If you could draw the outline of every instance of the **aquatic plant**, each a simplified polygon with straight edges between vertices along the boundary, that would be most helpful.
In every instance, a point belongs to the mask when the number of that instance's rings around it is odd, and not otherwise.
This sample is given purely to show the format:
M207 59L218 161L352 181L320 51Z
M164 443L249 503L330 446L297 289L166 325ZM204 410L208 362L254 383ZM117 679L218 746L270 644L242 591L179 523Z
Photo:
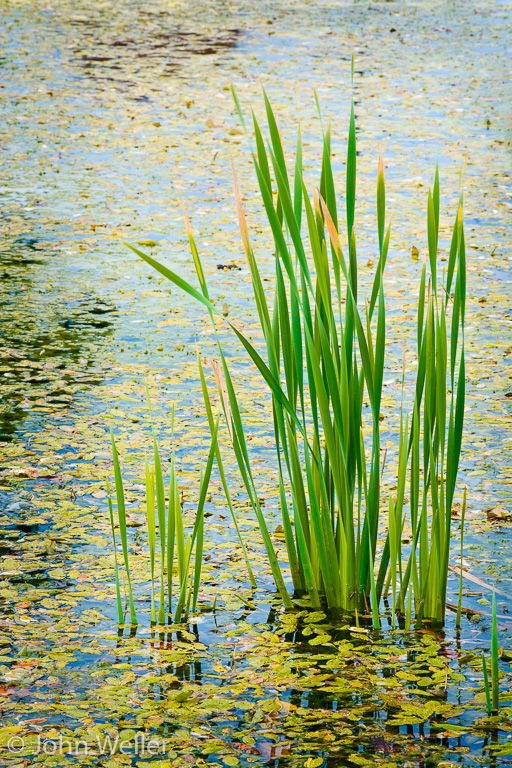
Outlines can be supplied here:
M123 482L117 449L113 433L110 429L113 460L118 518L119 527L126 579L130 611L130 620L132 624L137 624L137 618L134 603L129 564L125 498ZM115 549L114 521L110 488L107 479L107 489L114 548ZM116 587L119 585L119 574L117 554L115 554ZM118 588L117 593L118 618L123 614L120 603L120 593Z
M376 197L378 260L369 299L360 307L355 224L356 192L356 137L353 101L351 109L347 149L345 194L347 259L342 248L331 154L331 127L324 132L319 188L309 194L303 177L301 132L299 127L293 177L288 173L280 131L271 104L263 91L269 135L266 145L259 123L253 114L254 149L252 155L265 212L275 245L275 291L270 308L250 239L236 174L235 195L242 240L251 275L254 298L266 348L266 361L238 327L223 317L211 300L189 221L185 220L200 290L134 246L127 244L138 256L207 308L215 330L217 319L225 320L256 366L271 393L282 521L294 592L309 594L313 608L325 603L330 610L356 612L371 606L374 626L379 626L379 602L391 586L393 599L392 614L405 614L406 596L413 596L417 623L425 618L444 621L450 545L452 507L461 446L465 389L464 354L464 326L466 279L462 195L455 220L446 272L440 275L437 267L440 207L438 168L427 202L428 266L424 265L420 283L417 326L417 375L411 412L405 415L403 398L398 436L397 492L389 498L385 547L377 560L377 542L382 515L380 421L387 327L384 276L390 240L390 226L386 226L384 165L379 156ZM262 534L276 586L287 608L292 605L260 505L245 436L241 411L223 349L219 341L220 365L215 373L237 463ZM414 537L407 557L401 541L407 510L405 496L409 485L409 517ZM248 132L236 94L232 91L243 128ZM365 418L364 402L370 402L370 419ZM371 428L371 438L365 437L365 426Z
M108 503L113 545L114 553L115 578L116 584L116 599L118 615L118 623L124 623L124 613L122 605L122 601L120 588L119 567L117 555L117 550L115 533L115 529L113 509L110 486L108 478L106 479L107 497Z
M201 469L198 501L193 529L189 535L185 534L181 502L177 481L174 442L172 451L167 510L163 475L158 444L153 430L153 466L145 461L146 518L149 542L151 622L162 624L173 610L172 595L173 589L174 557L175 551L178 580L178 587L174 610L174 620L176 624L186 618L190 610L196 611L201 575L204 535L204 507L214 459L218 450L217 437L220 415L211 424L212 438L205 467ZM137 624L130 573L125 502L122 475L114 436L111 432L119 526L130 609L130 624ZM124 611L122 606L113 509L109 483L107 479L107 487L114 553L118 617L119 623L124 623ZM158 570L159 594L159 605L157 614L155 600L156 557L159 553L160 559ZM167 584L167 606L166 608L165 580ZM156 546L157 538L160 544L158 553Z
M456 621L456 628L459 629L461 624L462 602L462 593L463 571L463 559L464 537L464 531L466 507L467 503L466 493L466 489L464 489L462 506L461 517L461 523L460 528L461 532L460 547L460 565L459 584L458 599Z
M497 712L499 708L499 664L498 660L499 656L498 645L497 617L496 612L496 605L495 592L493 589L492 612L492 625L491 648L491 668L492 690L492 708L494 712Z
M491 679L489 682L488 668L484 651L482 651L482 667L484 679L484 687L486 699L487 712L489 717L498 713L499 707L499 661L498 638L496 608L495 593L493 589L492 612L491 654Z
M484 688L486 697L486 701L487 711L489 718L492 714L492 709L490 688L489 681L487 665L486 659L484 651L482 651L482 665L484 680Z

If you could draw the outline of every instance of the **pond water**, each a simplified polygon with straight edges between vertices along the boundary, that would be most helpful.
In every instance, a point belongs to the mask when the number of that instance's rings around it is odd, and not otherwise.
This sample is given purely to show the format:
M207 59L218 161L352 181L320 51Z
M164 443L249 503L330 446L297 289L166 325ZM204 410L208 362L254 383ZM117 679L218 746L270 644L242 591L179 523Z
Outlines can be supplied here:
M465 2L241 2L75 2L0 2L2 141L0 307L1 328L0 495L0 747L5 765L289 765L293 766L503 764L512 760L512 699L510 695L512 560L512 365L512 107L512 5L504 0ZM426 241L426 195L438 160L441 179L441 248L448 248L463 167L468 270L466 427L457 499L467 487L468 507L464 561L470 573L497 588L503 702L498 718L486 720L480 653L490 647L490 589L467 580L463 606L482 613L465 616L459 633L450 613L444 631L387 629L380 634L317 614L284 614L275 597L261 545L227 449L226 466L259 588L252 593L215 473L210 497L201 611L187 627L149 628L147 539L140 525L144 453L150 449L145 387L148 380L164 460L170 456L171 406L175 403L180 479L188 521L197 499L197 473L208 442L195 356L195 342L205 357L216 355L204 313L137 260L120 241L135 243L191 280L193 271L181 208L190 216L213 296L249 327L255 317L234 207L231 157L237 169L262 274L272 274L272 243L261 213L249 152L229 91L233 82L245 110L262 114L261 82L275 106L290 157L300 116L309 183L317 181L321 134L314 96L316 89L325 120L332 119L334 171L343 174L350 99L350 58L353 52L358 142L358 253L366 286L372 273L363 266L376 255L375 188L378 149L383 149L392 240L385 280L387 303L398 341L390 349L385 407L393 409L402 338L407 337ZM113 424L124 465L140 627L116 630L114 574L104 476L112 471L108 425ZM278 493L267 397L253 369L226 333L230 363L242 395L270 527L276 529ZM118 736L130 743L125 754L104 741ZM158 750L141 748L140 736L159 739ZM459 531L454 532L453 563L459 562ZM448 599L455 603L458 581L454 573Z

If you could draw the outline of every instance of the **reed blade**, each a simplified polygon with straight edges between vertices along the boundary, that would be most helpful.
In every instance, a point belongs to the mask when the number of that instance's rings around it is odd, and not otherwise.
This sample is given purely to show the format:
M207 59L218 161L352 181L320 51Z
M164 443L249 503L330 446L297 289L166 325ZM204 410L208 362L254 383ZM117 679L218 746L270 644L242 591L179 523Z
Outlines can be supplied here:
M492 627L491 650L491 668L492 690L492 709L494 713L497 713L499 709L499 660L498 637L497 623L495 591L493 588L492 611Z
M200 550L200 557L196 547L196 557L194 573L193 596L193 606L196 603L200 577L202 556L204 521L204 506L216 451L218 427L220 419L220 414L216 420L214 430L204 473L201 482L197 511L193 531L184 548L185 561L180 581L180 592L176 608L174 622L179 623L182 618L183 610L187 601L187 590L189 578L191 556L199 534Z
M112 429L110 428L111 441L113 460L115 482L117 507L121 541L127 582L131 624L136 625L137 621L132 589L129 563L125 500L124 489L118 453Z
M155 596L154 591L155 565L156 524L155 515L154 482L147 459L145 465L146 491L146 509L150 558L151 590L151 622L156 624Z
M116 589L116 594L118 618L118 624L124 624L124 615L122 607L122 602L120 589L119 568L118 563L116 542L113 509L110 486L108 478L106 478L107 495L111 527L114 555Z
M216 448L216 459L223 488L233 522L242 551L250 582L253 589L257 586L248 555L245 543L240 530L237 517L233 506L231 496L225 475L222 459L219 446L217 441ZM211 436L213 435L215 424L211 402L205 378L204 371L199 352L197 352L198 365L203 396Z
M456 628L460 629L461 623L462 599L462 588L463 578L462 574L463 570L463 562L464 530L466 507L466 489L464 489L463 501L461 515L461 523L460 527L461 531L460 556L460 575L459 584L458 601L456 621Z
M485 655L483 650L482 653L482 665L484 680L484 686L486 698L487 710L488 715L490 718L492 714L491 693L486 660Z

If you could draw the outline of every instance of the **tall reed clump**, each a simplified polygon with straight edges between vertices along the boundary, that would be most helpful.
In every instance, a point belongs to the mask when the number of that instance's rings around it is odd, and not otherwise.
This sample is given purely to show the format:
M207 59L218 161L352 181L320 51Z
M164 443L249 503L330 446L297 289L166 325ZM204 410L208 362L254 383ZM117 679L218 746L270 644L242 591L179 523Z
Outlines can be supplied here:
M173 575L176 560L178 584L174 605L174 622L179 622L196 608L201 575L204 535L204 507L214 459L218 450L217 435L219 422L218 418L210 423L212 439L205 468L201 470L198 502L193 529L189 535L185 534L181 502L177 483L176 462L173 446L167 504L165 496L164 480L158 444L153 430L153 463L145 462L146 513L150 561L150 581L151 623L165 624L167 615L173 613ZM137 624L128 551L127 524L123 481L115 439L111 431L117 510L124 565L124 572L131 624ZM110 487L107 479L107 489L114 550L118 621L125 622L120 586L120 575L116 544L114 515ZM155 580L158 586L158 612L155 599Z
M402 413L398 435L399 453L396 494L387 501L387 514L382 513L380 417L387 331L384 276L390 241L390 227L386 225L384 164L379 157L376 196L378 260L368 300L360 295L356 246L356 136L353 101L350 115L345 178L346 250L342 249L336 188L331 161L331 128L324 133L319 187L309 193L303 176L301 132L299 127L293 175L289 174L278 124L267 96L263 93L270 140L265 141L258 121L253 114L254 143L253 160L264 208L275 241L275 295L267 297L252 248L236 176L235 195L243 244L251 275L255 303L266 346L265 360L238 327L226 321L261 374L271 394L282 520L294 592L309 593L312 606L350 612L372 609L374 625L379 626L379 604L385 589L392 587L393 617L414 599L416 619L444 620L451 528L451 513L461 445L464 402L464 322L466 283L462 196L455 220L446 271L438 270L439 208L439 176L436 168L433 190L428 194L427 219L429 267L423 268L419 290L417 330L418 367L413 407L409 414ZM219 341L220 368L216 375L238 467L260 526L275 582L287 608L292 605L259 501L243 427L243 419L224 353ZM200 290L157 261L130 245L137 255L208 309L213 325L222 316L211 301L191 227L185 219ZM408 512L414 540L407 555L402 547L402 533ZM379 522L388 524L383 553L376 559ZM233 90L237 111L248 134L237 97ZM362 406L366 399L370 405L369 420ZM372 436L363 436L368 421Z

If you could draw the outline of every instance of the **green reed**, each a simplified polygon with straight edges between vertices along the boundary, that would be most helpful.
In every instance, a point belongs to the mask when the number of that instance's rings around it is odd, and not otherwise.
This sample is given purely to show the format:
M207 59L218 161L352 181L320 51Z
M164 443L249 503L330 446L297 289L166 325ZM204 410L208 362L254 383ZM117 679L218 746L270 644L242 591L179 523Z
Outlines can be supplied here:
M482 651L482 665L484 680L484 687L486 699L487 713L489 717L492 716L491 690L489 682L488 672L486 659L484 651Z
M251 242L235 174L235 196L242 240L251 276L254 299L266 348L266 360L235 325L225 320L256 366L271 394L282 521L294 593L308 593L314 608L325 603L330 610L354 612L371 608L374 626L379 627L379 602L391 585L394 613L406 614L406 596L414 598L416 620L444 620L451 530L451 513L460 453L464 404L464 321L466 282L462 197L455 220L446 271L441 275L437 267L439 230L439 170L427 201L429 271L424 265L420 283L417 328L417 371L414 400L408 415L402 406L398 436L396 493L387 502L388 515L382 515L380 419L387 332L384 276L390 241L390 226L386 224L384 163L379 157L376 194L378 260L368 299L360 296L356 246L356 134L353 102L349 122L345 184L346 252L342 247L331 152L331 127L324 132L319 185L309 194L303 177L301 132L299 127L293 174L288 171L280 132L271 104L263 91L268 131L267 142L254 114L252 122L254 167L275 250L274 297L267 298ZM258 497L239 404L223 349L217 337L220 360L215 375L238 467L260 527L276 586L286 607L292 607ZM130 244L131 251L207 308L214 328L223 318L210 299L196 244L187 218L186 227L201 291L172 271ZM414 539L408 555L402 547L402 534L408 513ZM383 553L377 558L377 543L383 525L387 523ZM233 90L237 112L249 136L236 94ZM369 419L364 410L365 400L371 405Z
M116 583L116 595L118 618L118 623L123 623L124 617L120 587L119 568L116 543L114 517L110 485L107 477L106 482L107 494L113 544L114 554L115 579Z
M489 716L499 713L499 658L498 637L496 607L495 592L493 588L492 613L491 654L491 678L490 682L485 654L482 650L482 664L484 679L484 687L486 698L487 711Z
M497 624L496 605L495 592L493 588L492 615L492 626L491 649L491 667L492 689L492 708L497 713L499 706L499 660L498 637Z
M177 593L174 610L174 620L177 624L186 617L190 610L196 611L201 576L204 538L204 507L214 459L218 451L217 437L220 415L211 424L212 439L205 467L201 469L198 500L193 529L189 535L185 533L182 508L176 474L176 462L173 443L167 506L165 495L165 486L158 444L153 429L153 464L145 461L146 517L149 544L151 623L164 624L167 616L173 612L172 596L173 592L173 577L176 551ZM130 624L137 624L128 554L127 524L123 483L115 439L111 431L119 528L122 547L130 610ZM114 550L118 617L119 623L125 622L120 592L114 516L109 484L107 479L108 498ZM155 600L155 579L158 584L159 601L157 614Z
M110 429L113 460L118 520L121 541L130 611L130 618L131 624L137 624L137 618L134 603L132 587L128 554L128 544L125 501L124 488L117 449L113 433ZM111 520L114 548L115 551L114 521L111 498L110 497L110 487L107 485L109 500L109 508L111 515ZM116 553L115 558L116 580L116 586L119 582L119 575L117 557ZM120 596L118 590L117 594L118 604L118 618L122 613L120 606Z
M461 529L460 552L460 565L459 584L458 599L456 621L456 628L460 629L461 624L462 602L463 565L464 530L466 509L466 489L464 489L462 506L461 517L461 524L460 529Z

